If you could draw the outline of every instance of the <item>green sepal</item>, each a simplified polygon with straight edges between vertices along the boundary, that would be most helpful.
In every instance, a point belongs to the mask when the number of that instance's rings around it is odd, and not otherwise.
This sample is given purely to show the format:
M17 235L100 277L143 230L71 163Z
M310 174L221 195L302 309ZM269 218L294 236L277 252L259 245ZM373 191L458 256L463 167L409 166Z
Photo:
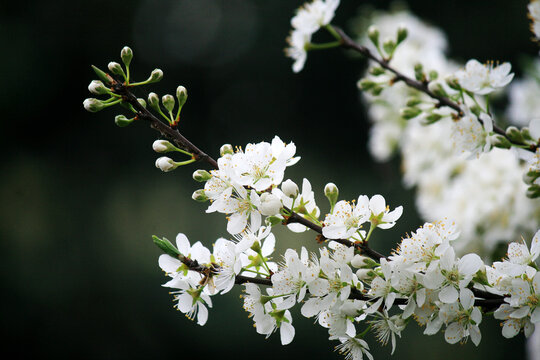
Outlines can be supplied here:
M99 78L104 84L109 85L111 84L111 76L101 70L97 67L93 65L91 65L92 68L96 74Z
M173 257L177 258L181 254L176 248L169 240L165 238L161 239L154 235L152 237L154 244L158 246L163 252Z

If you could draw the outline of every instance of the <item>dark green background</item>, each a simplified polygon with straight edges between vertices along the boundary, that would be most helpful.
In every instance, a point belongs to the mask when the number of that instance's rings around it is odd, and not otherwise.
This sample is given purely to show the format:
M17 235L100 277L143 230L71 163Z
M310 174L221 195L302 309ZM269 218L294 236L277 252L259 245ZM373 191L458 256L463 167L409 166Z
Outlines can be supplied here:
M0 5L1 73L0 107L1 111L0 245L3 352L14 351L16 358L136 359L143 358L224 358L243 357L273 359L340 359L324 330L296 313L293 321L298 332L292 344L282 348L277 334L267 340L257 335L241 306L238 289L223 297L215 297L207 326L200 328L173 309L172 298L161 285L166 279L157 265L158 251L151 242L152 233L173 239L178 231L185 232L192 242L199 240L208 246L220 236L226 236L224 215L204 213L205 206L189 200L198 184L191 181L192 166L165 175L153 167L157 156L150 147L157 134L141 123L121 130L112 122L118 108L91 115L83 110L82 101L89 96L86 87L94 77L89 64L105 68L109 61L119 61L119 51L125 44L134 48L133 76L143 80L155 66L164 69L165 79L152 89L158 93L173 92L180 83L188 88L189 96L180 127L188 138L214 156L223 142L238 145L267 140L278 134L284 141L294 141L303 160L285 175L300 183L304 176L311 180L323 211L327 211L322 189L327 181L336 182L345 198L382 193L393 207L403 203L406 213L394 229L377 235L375 248L387 252L406 233L421 224L414 210L413 194L401 186L398 159L389 164L374 164L365 150L368 127L355 85L366 64L340 50L310 54L304 71L293 75L290 60L282 56L291 16L302 1L181 0L147 1L48 1L4 2ZM523 54L535 55L538 47L530 41L525 1L409 1L414 13L443 28L450 40L450 56L463 61L469 59L511 61L517 73ZM394 359L522 358L525 350L522 336L509 341L502 338L498 322L485 320L482 345L447 345L441 334L426 338L413 323L399 341ZM346 28L361 5L370 4L385 9L390 2L342 0L335 23ZM279 250L309 244L314 250L313 233L296 238L278 229ZM379 359L390 357L390 347L382 348L370 337L374 355Z

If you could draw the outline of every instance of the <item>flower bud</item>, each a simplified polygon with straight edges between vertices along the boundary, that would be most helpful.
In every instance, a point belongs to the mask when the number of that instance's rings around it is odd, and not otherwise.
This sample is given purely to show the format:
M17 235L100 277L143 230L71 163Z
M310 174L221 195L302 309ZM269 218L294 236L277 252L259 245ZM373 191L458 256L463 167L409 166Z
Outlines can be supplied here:
M527 189L526 196L532 199L535 198L540 197L540 186L535 184L533 184Z
M88 89L92 94L101 95L108 94L108 90L104 85L102 81L96 80L94 80L89 84Z
M200 189L193 192L192 197L193 200L200 202L204 202L208 201L208 197L206 195L204 191L204 189Z
M414 107L422 103L422 100L418 98L413 97L408 99L406 105L408 107Z
M153 150L158 153L165 153L169 152L174 151L177 149L173 144L166 140L156 140L152 145Z
M187 94L187 89L183 86L178 86L177 90L176 91L176 96L178 100L179 106L182 107L185 103L187 100L188 95Z
M132 49L126 46L121 50L121 58L126 67L129 67L131 61L133 57L133 53Z
M364 91L368 91L374 88L374 87L378 85L373 81L369 79L365 78L366 79L361 79L357 84L360 89Z
M377 27L373 25L371 25L368 29L368 36L372 43L377 47L379 46L379 31Z
M282 223L283 222L283 218L279 216L268 216L265 220L266 225L269 226L274 226Z
M395 50L396 46L396 44L394 40L390 38L387 38L383 43L383 48L387 55L391 56Z
M356 272L356 276L357 276L359 280L368 280L374 277L375 275L375 273L370 269L358 269Z
M535 139L532 138L532 136L528 127L524 127L521 129L521 133L524 139L531 141Z
M372 259L362 255L356 254L351 261L351 265L357 268L360 268L365 266L368 265L368 261Z
M495 134L491 136L491 143L496 147L506 149L510 149L512 145L511 144L509 140L506 137L499 134Z
M105 105L100 100L93 98L88 98L84 100L83 105L86 110L90 112L97 112L105 108Z
M291 198L295 198L298 196L299 190L298 186L291 180L289 179L285 181L284 181L281 186L283 192L286 196Z
M324 189L324 193L328 200L332 210L338 199L339 194L339 190L337 186L333 183L327 183Z
M148 105L149 103L150 107L155 108L159 107L159 98L157 94L153 92L150 92L148 96Z
M173 170L177 168L178 166L171 158L165 157L161 157L156 160L155 164L156 168L158 168L164 172L168 172Z
M428 86L428 89L436 95L442 97L447 97L448 95L441 84L438 82L430 82Z
M445 78L446 85L447 84L451 89L459 91L461 88L461 87L458 80L455 76L451 75L450 75Z
M276 196L270 193L263 193L260 198L261 202L260 209L259 209L263 215L268 216L279 214L280 210L282 206L280 199Z
M438 72L435 70L430 70L428 76L429 76L429 80L432 81L433 81L437 80L438 76Z
M369 73L374 76L379 76L385 74L386 71L382 68L382 67L376 66L369 68Z
M194 172L193 175L192 174L194 180L198 182L204 182L209 180L212 176L208 171L199 169Z
M402 25L401 24L398 28L397 33L397 44L399 44L405 40L407 38L408 34L408 29Z
M419 108L411 107L407 107L402 109L401 108L400 113L401 117L407 120L413 119L414 118L421 114L422 110Z
M529 171L523 175L523 180L526 184L530 185L534 183L535 180L539 177L540 177L540 172L534 170L530 170L532 171Z
M524 143L524 138L521 132L517 127L513 126L509 126L506 130L505 132L507 137L512 141L516 143Z
M419 81L423 81L425 80L425 76L423 70L423 66L421 63L417 63L414 67L415 77L415 79Z
M427 116L426 115L425 122L427 124L432 124L440 120L443 116L437 113L432 113Z
M147 81L148 83L152 83L159 82L163 77L163 71L159 69L154 69L151 73L151 74L148 80Z
M123 115L117 115L115 118L115 124L120 127L125 127L131 124L134 120L134 118L130 119Z
M175 101L173 96L168 94L167 94L162 97L162 102L163 106L168 110L166 111L172 112L173 109L175 105Z
M147 106L147 105L146 101L142 98L137 98L137 100L142 107L146 108Z
M176 258L180 253L176 247L167 239L165 238L161 239L154 235L152 236L154 244L167 254L171 256Z
M232 145L228 144L224 144L220 149L220 156L225 156L227 154L233 154L234 152Z
M108 64L108 68L113 74L121 76L124 76L124 72L120 64L115 62L111 62Z

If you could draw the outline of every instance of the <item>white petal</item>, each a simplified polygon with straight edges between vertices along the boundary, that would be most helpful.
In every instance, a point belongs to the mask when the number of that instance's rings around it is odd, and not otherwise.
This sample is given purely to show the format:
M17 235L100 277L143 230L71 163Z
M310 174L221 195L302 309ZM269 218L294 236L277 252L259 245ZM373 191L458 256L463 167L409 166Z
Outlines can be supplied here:
M158 263L161 269L167 273L173 273L177 271L178 269L182 264L179 260L174 258L167 254L161 254L158 260Z
M280 336L282 345L286 345L292 342L293 339L295 335L295 329L291 324L286 322L282 322L280 328Z
M208 315L208 310L204 305L200 304L198 304L197 324L201 326L205 325L206 321L207 323Z
M511 318L520 319L528 315L529 313L530 308L528 306L524 306L512 312L510 315Z
M448 343L453 344L454 344L460 341L463 336L463 328L459 323L455 322L453 323L452 323L446 328L445 333L445 339Z
M464 288L462 289L461 289L459 297L460 297L460 301L464 309L468 310L469 309L474 305L474 296L473 292L469 289L468 288Z
M540 139L540 119L534 119L530 121L529 126L529 131L534 140L536 140Z
M504 322L502 330L502 335L506 338L511 338L515 336L519 333L520 329L519 321L512 319L511 319Z
M386 203L384 197L381 195L377 194L372 197L371 198L369 202L369 207L371 211L374 215L378 215L382 213L386 210Z
M470 326L469 330L469 334L472 341L477 347L481 341L481 335L480 330L478 326Z
M458 292L455 288L455 287L451 285L448 285L442 289L439 294L439 297L440 301L445 302L443 303L451 304L457 301L459 296Z
M190 249L190 243L188 239L185 234L181 233L179 233L176 238L177 249L178 249L181 254L185 256L189 255Z
M467 254L460 259L458 267L460 273L466 275L473 275L483 266L483 262L480 257L476 254Z

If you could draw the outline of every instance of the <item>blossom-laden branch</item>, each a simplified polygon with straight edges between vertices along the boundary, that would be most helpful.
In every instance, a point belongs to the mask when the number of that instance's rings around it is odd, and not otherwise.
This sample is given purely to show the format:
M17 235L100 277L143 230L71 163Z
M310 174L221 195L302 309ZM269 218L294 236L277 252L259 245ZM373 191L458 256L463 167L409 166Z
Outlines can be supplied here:
M363 336L372 329L384 344L391 338L394 349L395 339L412 319L425 326L425 334L434 335L445 325L445 338L450 344L469 338L478 346L483 311L496 309L494 317L505 321L505 328L529 331L540 318L540 274L533 263L540 253L540 232L533 238L531 250L517 243L511 244L507 260L487 267L475 253L457 257L452 243L460 234L452 221L427 223L402 241L391 256L385 257L367 247L375 231L392 228L404 210L399 206L392 210L381 195L361 195L354 201L338 200L338 189L333 183L325 186L325 194L330 204L330 211L322 221L310 182L304 178L301 191L292 180L283 181L286 168L298 162L295 144L285 144L277 135L271 142L250 143L234 152L231 144L222 146L219 159L215 161L182 136L177 129L180 112L188 94L182 86L177 89L178 109L174 115L175 100L170 94L162 98L162 109L156 94L150 93L148 102L169 124L165 124L146 110L145 101L135 98L128 88L152 82L156 75L141 83L129 83L129 62L124 57L125 48L121 55L127 70L108 64L111 71L124 77L125 83L120 83L103 72L95 71L109 87L92 82L91 91L111 96L108 100L87 99L84 106L92 112L117 104L122 104L137 115L132 119L116 117L117 124L126 125L142 117L178 146L162 139L154 143L154 149L159 153L176 151L191 157L180 163L167 158L158 159L155 165L165 172L198 160L207 161L214 169L210 171L196 170L193 179L204 183L204 188L196 191L192 197L200 202L211 201L206 211L226 214L228 232L235 240L217 239L211 251L199 242L192 245L184 234L178 234L175 246L165 239L154 238L155 243L166 253L159 257L159 265L171 279L164 286L174 289L176 308L202 325L206 323L212 295L228 293L236 283L245 285L244 307L253 317L257 332L268 336L279 328L282 344L289 344L295 336L290 309L300 303L302 316L319 318L319 324L329 329L330 338L341 341L340 349L351 354L369 354ZM293 233L310 229L318 232L320 240L328 239L328 247L322 247L317 254L287 249L279 263L272 261L276 239L271 230L276 223L284 223ZM337 1L314 1L324 10L332 7ZM510 337L517 334L503 329L503 335ZM265 294L258 285L267 285ZM357 327L365 327L365 331L357 333Z

